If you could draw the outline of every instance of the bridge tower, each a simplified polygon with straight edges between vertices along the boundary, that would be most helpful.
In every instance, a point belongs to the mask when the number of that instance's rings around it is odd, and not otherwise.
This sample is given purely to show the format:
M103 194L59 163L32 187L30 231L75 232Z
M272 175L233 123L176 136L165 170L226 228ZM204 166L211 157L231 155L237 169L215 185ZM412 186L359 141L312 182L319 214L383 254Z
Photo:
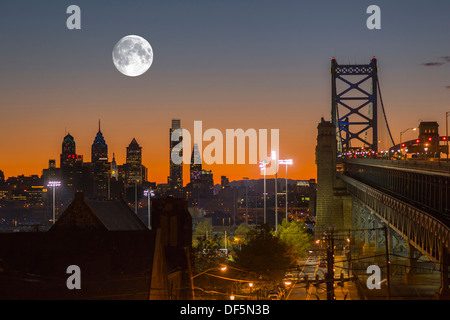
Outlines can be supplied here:
M332 102L331 121L336 128L336 134L338 141L338 152L344 152L349 150L353 147L351 142L356 142L366 149L378 151L377 116L378 92L377 88L378 82L377 75L378 71L376 58L374 56L370 63L366 65L339 65L334 57L331 62L332 88Z
M351 228L352 216L351 197L347 193L346 184L335 176L340 164L337 161L337 149L336 130L334 124L322 119L318 126L318 131L316 151L317 179L316 213L315 235L319 238L324 231L340 229L347 229Z

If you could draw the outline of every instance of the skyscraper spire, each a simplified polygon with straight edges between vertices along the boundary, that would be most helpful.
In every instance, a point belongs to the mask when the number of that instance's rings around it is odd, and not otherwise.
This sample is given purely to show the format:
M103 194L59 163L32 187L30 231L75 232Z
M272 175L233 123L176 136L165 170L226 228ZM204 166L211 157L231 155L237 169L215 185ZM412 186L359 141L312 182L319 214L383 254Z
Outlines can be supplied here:
M183 187L183 164L176 164L170 160L170 170L170 174L168 178L168 183L170 187L172 194L176 197L181 195ZM176 152L182 159L183 155L183 150L179 146L179 142L182 142L183 139L182 134L179 138L179 141L172 141L172 135L174 131L181 128L181 123L180 119L172 119L172 126L170 129L169 143L170 147L170 159L172 152Z
M101 122L100 121L101 121L99 117L99 133L100 132L101 132L100 128L101 126Z

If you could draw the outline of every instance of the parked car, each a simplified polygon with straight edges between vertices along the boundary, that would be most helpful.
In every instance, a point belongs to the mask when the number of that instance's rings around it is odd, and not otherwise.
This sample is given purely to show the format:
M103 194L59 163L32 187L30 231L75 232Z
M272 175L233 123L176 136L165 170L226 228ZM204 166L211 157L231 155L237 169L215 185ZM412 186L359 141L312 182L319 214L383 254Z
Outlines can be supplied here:
M273 290L269 291L268 298L270 300L280 300L281 298L279 291L275 289L271 289Z

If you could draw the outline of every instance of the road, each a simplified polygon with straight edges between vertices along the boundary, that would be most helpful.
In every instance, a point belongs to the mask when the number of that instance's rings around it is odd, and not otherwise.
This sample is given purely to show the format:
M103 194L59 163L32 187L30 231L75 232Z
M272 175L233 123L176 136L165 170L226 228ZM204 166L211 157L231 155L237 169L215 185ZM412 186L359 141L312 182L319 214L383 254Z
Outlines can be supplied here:
M326 285L323 283L316 286L311 285L308 287L303 283L296 283L288 292L286 296L286 300L327 300ZM299 279L302 280L307 275L309 280L314 280L317 274L322 281L326 271L326 267L319 266L319 261L325 257L318 256L310 256L300 261L300 265L303 266L299 274ZM343 288L335 285L335 292L336 300L349 300L353 297L349 293L352 289L352 282L346 282ZM336 256L336 274L340 273L343 270L341 261L343 260L343 257ZM343 274L347 277L347 273Z

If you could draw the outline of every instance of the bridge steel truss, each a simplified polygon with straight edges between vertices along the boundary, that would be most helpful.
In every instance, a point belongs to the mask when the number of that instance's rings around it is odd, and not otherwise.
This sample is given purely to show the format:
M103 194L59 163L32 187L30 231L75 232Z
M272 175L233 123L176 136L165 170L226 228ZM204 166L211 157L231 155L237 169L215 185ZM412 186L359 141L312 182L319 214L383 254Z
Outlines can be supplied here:
M359 180L357 177L353 177L347 174L337 173L338 177L346 183L348 192L356 199L362 203L368 208L382 221L390 228L403 237L407 242L426 256L433 262L440 266L441 274L441 286L440 293L443 295L449 295L449 273L448 269L449 263L450 228L448 224L442 221L439 216L423 208L419 208L406 201L401 200L397 197Z
M406 203L350 177L340 174L339 178L346 182L349 193L369 208L390 228L399 234L436 264L439 264L445 255L443 252L444 248L448 248L450 243L450 228L431 215Z
M331 114L332 122L336 128L338 140L338 151L343 152L351 149L351 140L358 140L366 148L376 151L378 151L377 120L377 83L378 79L377 76L378 70L377 65L377 61L374 57L368 65L339 65L334 57L331 62L332 88L332 107ZM349 86L345 89L338 92L338 80ZM371 104L371 114L366 114L362 113L363 108ZM371 90L369 92L361 86L369 83ZM371 133L371 140L367 140L368 133ZM362 78L355 79L351 76L362 76ZM355 106L350 105L350 102L360 104ZM364 133L366 137L362 137Z

